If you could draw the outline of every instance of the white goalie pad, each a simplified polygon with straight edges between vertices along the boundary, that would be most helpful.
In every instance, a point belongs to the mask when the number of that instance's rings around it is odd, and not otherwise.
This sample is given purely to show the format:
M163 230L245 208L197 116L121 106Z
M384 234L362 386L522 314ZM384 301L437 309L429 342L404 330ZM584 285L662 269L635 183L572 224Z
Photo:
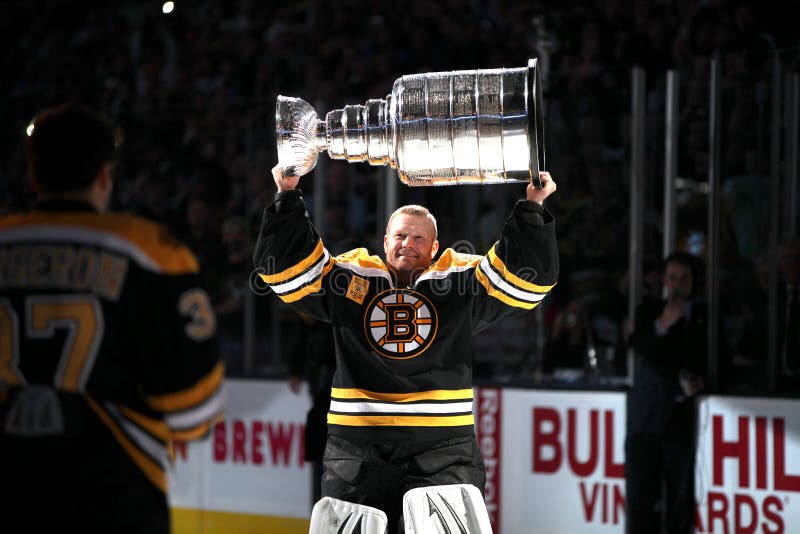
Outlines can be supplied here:
M406 534L492 534L492 528L483 498L477 487L469 484L453 484L415 488L404 495L403 502L403 514Z
M329 497L323 497L314 506L312 511L309 534L385 534L387 523L386 515L382 510L364 505L349 502Z

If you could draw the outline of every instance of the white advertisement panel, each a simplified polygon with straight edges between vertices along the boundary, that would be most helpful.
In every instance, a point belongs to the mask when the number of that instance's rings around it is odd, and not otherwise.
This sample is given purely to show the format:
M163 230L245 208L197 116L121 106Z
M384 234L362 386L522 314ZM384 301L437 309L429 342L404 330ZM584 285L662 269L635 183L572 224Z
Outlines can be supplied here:
M625 498L624 485L625 393L478 388L475 402L476 428L486 467L486 503L496 534L607 534L624 532ZM311 402L306 393L292 394L284 381L229 380L226 418L206 441L177 445L169 499L173 508L241 514L235 517L285 518L296 523L283 527L286 532L304 532L311 505L311 469L303 460L304 419ZM696 527L698 533L743 534L778 534L800 532L800 400L726 397L710 397L699 400L697 469L696 474ZM184 532L214 531L208 524L185 527ZM262 522L249 531L264 531Z
M310 408L310 398L304 390L297 394L292 393L283 381L251 381L229 379L227 385L227 406L225 420L217 425L209 439L176 446L176 466L171 474L170 503L173 507L200 510L211 510L272 516L308 518L311 508L311 466L303 461L306 411Z
M733 397L707 397L699 403L699 437L695 483L697 507L696 525L698 533L741 534L779 534L800 532L800 400Z
M625 393L619 392L540 391L504 389L502 393L502 453L499 458L501 486L499 533L595 533L600 534L623 533L625 509L624 486Z

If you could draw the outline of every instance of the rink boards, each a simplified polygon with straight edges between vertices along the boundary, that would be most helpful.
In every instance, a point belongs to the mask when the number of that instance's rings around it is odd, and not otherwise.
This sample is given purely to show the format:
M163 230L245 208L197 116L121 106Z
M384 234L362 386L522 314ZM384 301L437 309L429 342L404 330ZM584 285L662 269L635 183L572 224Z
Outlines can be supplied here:
M487 467L486 503L497 533L624 533L624 470L625 394L621 392L477 388L475 401L476 429ZM208 440L177 447L170 492L175 532L212 534L221 532L293 534L307 532L311 500L311 466L303 461L303 437L306 412L310 404L306 392L295 396L283 381L229 380L227 416ZM699 533L800 532L800 400L729 397L706 397L699 404L699 427L696 478L696 520Z

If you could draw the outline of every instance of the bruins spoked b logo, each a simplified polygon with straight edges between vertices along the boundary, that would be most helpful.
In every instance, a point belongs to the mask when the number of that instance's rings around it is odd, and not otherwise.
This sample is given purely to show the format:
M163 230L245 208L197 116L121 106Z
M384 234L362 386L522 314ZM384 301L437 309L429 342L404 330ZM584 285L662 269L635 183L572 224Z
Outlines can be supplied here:
M375 350L383 356L393 359L408 359L418 356L428 347L435 337L438 324L435 308L425 296L411 290L394 289L382 292L375 296L366 308L364 319L364 326L367 338Z

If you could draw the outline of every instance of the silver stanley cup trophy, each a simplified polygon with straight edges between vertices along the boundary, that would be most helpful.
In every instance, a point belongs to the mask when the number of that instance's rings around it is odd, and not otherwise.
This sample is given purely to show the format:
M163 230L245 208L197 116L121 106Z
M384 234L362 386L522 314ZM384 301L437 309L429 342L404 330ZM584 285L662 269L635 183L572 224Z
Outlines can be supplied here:
M544 169L544 139L542 93L537 59L530 59L527 67L426 73L403 76L395 81L391 93L384 99L370 99L363 105L350 105L330 111L320 120L311 105L299 98L278 96L276 110L277 147L280 166L286 176L303 176L315 167L319 153L325 150L331 158L357 162L366 161L371 165L388 165L396 169L402 182L410 186L532 182L540 188L539 171Z

